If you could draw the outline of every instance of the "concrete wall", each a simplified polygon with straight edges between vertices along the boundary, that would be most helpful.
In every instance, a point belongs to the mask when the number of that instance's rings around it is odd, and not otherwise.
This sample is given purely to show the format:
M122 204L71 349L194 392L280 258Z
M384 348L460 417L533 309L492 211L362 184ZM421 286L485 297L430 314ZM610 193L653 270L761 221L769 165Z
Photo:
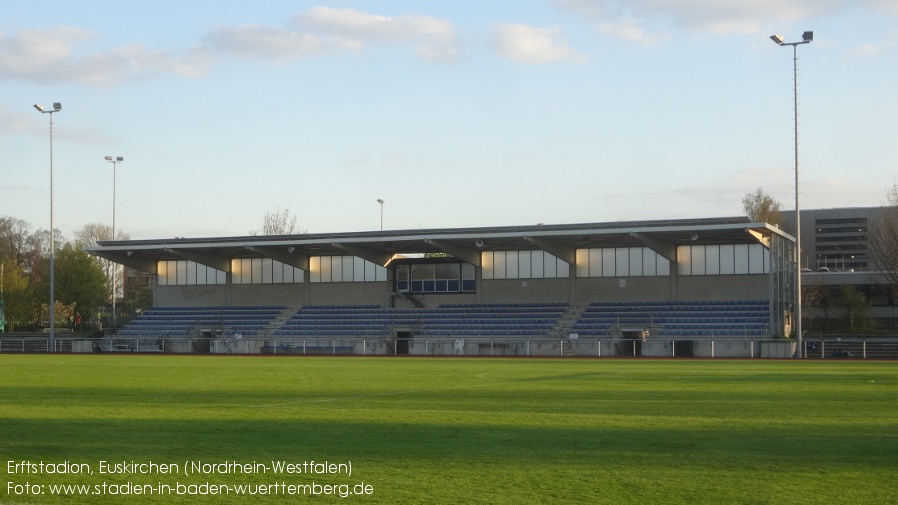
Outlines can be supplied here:
M389 282L382 282L310 283L308 287L309 295L306 304L313 305L374 305L387 306L389 295Z
M539 303L570 302L572 279L566 278L560 279L523 279L501 280L481 280L480 290L481 292L480 303Z
M298 307L304 305L305 293L305 284L267 284L265 285L235 285L231 286L231 290L230 301L232 306L284 305L290 307Z
M420 294L414 295L428 307L435 307L441 304L502 303L552 303L561 302L587 304L594 301L681 301L724 300L763 300L769 297L768 275L693 276L664 277L527 279L481 280L477 293L443 294ZM372 305L389 306L392 283L384 282L308 283L290 284L187 286L156 286L154 302L155 306L198 306L285 305L292 308L307 305ZM393 302L396 307L405 306L408 302L396 295Z
M210 285L208 286L156 286L154 293L154 306L161 307L186 306L229 306L227 285Z
M595 278L578 278L576 289L577 301L583 305L595 301L672 301L671 286L671 278L665 277Z
M770 298L768 276L764 274L752 275L699 276L678 276L677 286L678 299L682 301L703 301L726 300L736 301L747 300L766 300Z

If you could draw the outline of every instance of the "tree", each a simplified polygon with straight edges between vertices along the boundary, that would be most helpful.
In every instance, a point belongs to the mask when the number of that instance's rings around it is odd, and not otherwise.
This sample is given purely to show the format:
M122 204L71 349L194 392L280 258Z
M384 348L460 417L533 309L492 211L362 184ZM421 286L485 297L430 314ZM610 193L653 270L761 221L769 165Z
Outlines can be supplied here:
M279 206L275 212L267 212L264 218L262 228L257 231L250 231L249 234L253 236L258 235L288 235L296 233L305 233L305 231L298 231L296 227L297 216L291 214L289 208L285 208L282 212Z
M0 258L10 258L17 266L23 267L28 250L29 226L24 220L3 215L0 219Z
M755 192L746 194L742 200L744 213L753 222L757 222L761 223L765 222L778 227L783 228L785 221L782 212L782 206L780 203L764 192L761 186Z
M863 293L859 292L855 287L847 285L842 285L835 303L838 308L842 310L842 323L844 328L850 331L855 331L868 329L870 325L870 307Z
M14 331L16 323L22 322L26 323L33 323L39 315L39 304L35 303L33 294L27 278L13 260L0 258L2 274L2 286L0 286L1 301L5 302L6 331Z
M868 224L868 251L876 269L880 271L891 286L894 293L898 292L898 184L895 184L886 190L886 204L882 207L879 215Z
M55 291L57 300L64 305L64 314L70 321L74 321L76 314L92 314L96 308L104 304L108 293L105 276L100 266L93 257L81 249L67 243L57 255L56 262Z
M104 241L117 240L121 241L130 239L129 234L119 230L113 239L111 226L100 223L90 223L75 232L75 244L77 248L91 247L96 246L99 242ZM123 289L121 267L113 261L101 258L94 258L101 267L106 279L106 293L112 293L113 279L113 275L117 275L118 282L115 283L116 288L115 299L119 299Z

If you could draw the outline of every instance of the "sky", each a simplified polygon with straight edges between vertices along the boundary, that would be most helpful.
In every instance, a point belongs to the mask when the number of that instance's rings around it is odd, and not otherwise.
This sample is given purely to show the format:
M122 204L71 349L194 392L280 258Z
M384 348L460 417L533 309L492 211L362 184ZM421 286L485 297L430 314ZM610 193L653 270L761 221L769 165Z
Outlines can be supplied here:
M792 47L778 47L768 37L779 33L789 42L801 41L804 31L814 31L814 42L798 47L800 202L802 209L881 205L898 169L898 1L885 0L565 0L298 1L164 0L149 2L31 0L0 5L0 215L24 219L33 230L50 228L50 118L53 122L53 220L65 239L88 223L111 224L114 210L116 230L136 239L246 235L261 228L265 214L290 210L300 231L315 233L376 230L383 229L454 228L507 225L561 224L742 215L742 197L760 187L788 209L795 209ZM51 110L53 101L63 104L60 113L39 114L33 103ZM103 158L123 156L115 168Z

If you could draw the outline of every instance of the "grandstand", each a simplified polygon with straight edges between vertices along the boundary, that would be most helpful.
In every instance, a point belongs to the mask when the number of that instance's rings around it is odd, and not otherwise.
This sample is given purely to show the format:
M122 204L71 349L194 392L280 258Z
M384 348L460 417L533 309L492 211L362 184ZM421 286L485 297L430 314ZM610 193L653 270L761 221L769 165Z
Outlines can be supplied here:
M789 334L791 327L791 279L794 274L793 239L779 229L740 218L713 219L454 229L407 230L329 234L119 241L102 242L89 252L153 275L154 307L118 333L119 344L110 340L104 351L131 340L148 347L157 338L159 350L166 350L164 339L207 339L210 343L180 349L186 352L213 352L219 345L231 349L235 338L261 341L256 346L243 342L246 352L273 352L315 349L369 354L379 341L381 353L457 353L468 342L467 352L498 349L530 353L538 339L580 339L575 348L585 339L636 338L671 342L675 339L765 338Z

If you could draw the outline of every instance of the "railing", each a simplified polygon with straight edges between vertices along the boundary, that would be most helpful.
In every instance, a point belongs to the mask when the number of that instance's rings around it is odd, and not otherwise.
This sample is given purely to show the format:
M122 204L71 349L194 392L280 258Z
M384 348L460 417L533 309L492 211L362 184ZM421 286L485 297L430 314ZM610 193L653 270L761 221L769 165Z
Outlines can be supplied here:
M644 339L603 338L463 337L419 337L407 338L381 337L259 338L176 338L169 336L124 337L111 339L89 339L66 336L53 339L43 336L2 336L0 340L0 353L157 353L202 354L338 355L484 356L596 357L715 358L791 358L796 356L796 344L793 340L727 337L704 339L671 339L655 336ZM898 359L898 338L809 338L802 357L809 359ZM394 344L407 341L408 346Z

